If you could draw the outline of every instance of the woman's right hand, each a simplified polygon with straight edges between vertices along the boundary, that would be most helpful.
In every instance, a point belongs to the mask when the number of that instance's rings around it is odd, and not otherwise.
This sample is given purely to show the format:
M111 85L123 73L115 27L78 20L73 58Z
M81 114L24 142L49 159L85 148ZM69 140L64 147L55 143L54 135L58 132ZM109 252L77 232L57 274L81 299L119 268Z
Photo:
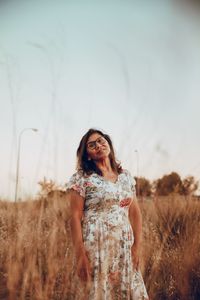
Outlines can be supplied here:
M82 281L90 281L91 277L91 269L89 261L87 255L84 253L80 255L77 261L77 273L79 277Z

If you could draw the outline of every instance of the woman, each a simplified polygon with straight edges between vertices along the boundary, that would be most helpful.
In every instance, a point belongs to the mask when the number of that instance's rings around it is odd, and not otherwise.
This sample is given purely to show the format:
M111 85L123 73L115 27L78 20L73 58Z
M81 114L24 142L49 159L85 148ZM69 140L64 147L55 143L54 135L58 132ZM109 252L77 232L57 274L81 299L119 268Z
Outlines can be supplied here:
M69 191L72 216L70 225L75 256L74 265L75 274L72 274L72 282L73 286L70 295L67 299L102 300L144 300L148 299L147 293L139 267L139 260L141 243L142 223L142 219L135 192L135 181L128 170L122 168L116 161L114 150L110 137L99 130L91 128L87 132L81 139L77 152L77 170L71 177L65 188Z

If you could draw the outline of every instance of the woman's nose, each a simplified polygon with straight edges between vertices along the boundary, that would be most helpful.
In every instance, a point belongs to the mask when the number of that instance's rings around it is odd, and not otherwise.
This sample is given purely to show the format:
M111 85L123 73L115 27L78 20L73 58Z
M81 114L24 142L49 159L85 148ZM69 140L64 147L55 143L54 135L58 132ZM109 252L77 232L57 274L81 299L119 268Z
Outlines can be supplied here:
M102 145L98 142L97 141L95 145L96 149L100 148L98 147Z

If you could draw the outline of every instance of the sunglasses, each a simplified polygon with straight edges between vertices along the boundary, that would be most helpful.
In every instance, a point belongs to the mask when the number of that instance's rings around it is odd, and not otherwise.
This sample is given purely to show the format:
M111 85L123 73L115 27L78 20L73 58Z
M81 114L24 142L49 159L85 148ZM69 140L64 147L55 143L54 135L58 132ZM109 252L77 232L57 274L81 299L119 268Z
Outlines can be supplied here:
M97 142L101 145L102 145L106 144L107 140L103 137L100 137L98 138L94 141L92 141L88 143L87 142L87 146L90 150L94 150L96 148L96 144Z

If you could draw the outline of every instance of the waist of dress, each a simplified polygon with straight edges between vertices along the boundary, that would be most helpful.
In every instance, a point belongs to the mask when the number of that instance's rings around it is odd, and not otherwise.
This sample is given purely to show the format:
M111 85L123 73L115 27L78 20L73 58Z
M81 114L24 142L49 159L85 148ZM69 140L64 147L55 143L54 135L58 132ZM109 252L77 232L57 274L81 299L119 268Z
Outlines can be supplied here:
M90 203L90 202L85 204L84 211L85 214L98 212L102 212L117 211L124 211L128 212L128 206L121 207L120 205L120 201L117 199L104 199L100 200L96 201L98 202L94 202L94 201Z
M109 210L90 210L84 211L82 222L91 222L93 223L98 221L105 222L109 221L122 224L125 223L129 222L128 214L127 211L126 211L121 208L113 208Z

